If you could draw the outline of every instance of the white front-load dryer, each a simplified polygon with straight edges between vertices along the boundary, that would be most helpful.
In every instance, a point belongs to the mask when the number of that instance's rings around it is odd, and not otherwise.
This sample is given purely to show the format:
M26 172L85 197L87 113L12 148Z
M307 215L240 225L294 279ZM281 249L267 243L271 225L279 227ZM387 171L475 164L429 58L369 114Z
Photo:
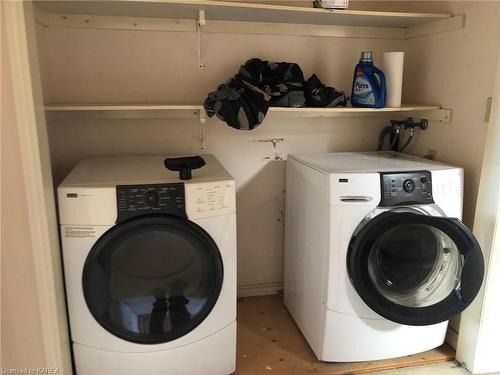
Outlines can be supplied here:
M236 325L236 225L234 180L212 155L202 155L207 165L192 171L192 179L181 180L178 172L166 169L163 156L91 159L79 163L58 187L59 214L68 308L76 371L80 375L141 374L229 374L235 370ZM189 178L189 170L183 168L184 178Z
M465 309L475 297L481 285L484 268L481 250L472 233L461 223L463 190L463 169L395 152L369 153L289 154L287 165L287 179L284 302L318 358L325 361L342 362L376 360L413 354L437 347L444 342L448 320Z

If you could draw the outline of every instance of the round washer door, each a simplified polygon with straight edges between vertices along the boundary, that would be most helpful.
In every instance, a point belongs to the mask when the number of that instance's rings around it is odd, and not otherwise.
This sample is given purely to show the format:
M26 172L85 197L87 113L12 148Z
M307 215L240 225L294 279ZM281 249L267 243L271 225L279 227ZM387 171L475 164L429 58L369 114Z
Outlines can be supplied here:
M170 341L185 335L197 327L208 315L216 303L221 290L223 278L223 266L219 251L214 241L202 228L186 219L172 216L144 216L129 220L110 229L95 243L86 260L83 272L83 292L89 310L100 325L114 335L128 341L141 344L156 344Z
M482 252L477 241L471 232L458 220L453 218L437 217L405 212L387 211L373 218L365 224L351 241L347 258L347 266L350 279L358 294L370 308L386 319L402 324L419 326L433 324L445 321L464 310L473 300L477 294L482 283L484 268Z

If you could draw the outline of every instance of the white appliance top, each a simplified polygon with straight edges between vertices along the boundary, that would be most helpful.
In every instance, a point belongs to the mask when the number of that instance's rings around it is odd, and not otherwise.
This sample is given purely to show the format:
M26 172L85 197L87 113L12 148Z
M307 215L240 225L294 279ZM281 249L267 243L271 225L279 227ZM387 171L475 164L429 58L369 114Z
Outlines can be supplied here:
M145 156L102 158L88 159L80 162L62 182L58 187L107 187L119 185L128 185L183 182L187 184L191 183L215 181L230 180L234 180L214 156L206 154L207 155L199 155L205 160L206 165L198 169L192 170L192 180L183 180L179 179L179 172L167 170L164 164L164 160L169 157L175 157L180 155L173 156L169 155L165 156Z
M320 153L291 154L287 157L294 159L319 171L327 174L338 173L353 173L394 172L399 172L417 170L427 170L431 171L435 170L456 169L457 167L426 159L410 155L392 151L384 152L354 152Z

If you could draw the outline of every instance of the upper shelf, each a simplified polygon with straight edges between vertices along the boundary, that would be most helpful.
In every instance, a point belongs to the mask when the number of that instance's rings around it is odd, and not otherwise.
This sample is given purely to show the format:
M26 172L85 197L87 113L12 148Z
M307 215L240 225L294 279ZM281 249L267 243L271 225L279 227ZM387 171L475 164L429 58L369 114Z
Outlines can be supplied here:
M170 0L120 0L116 1L36 1L37 6L49 13L111 16L142 17L188 19L197 19L199 15L199 10L205 10L206 20L217 20L255 22L290 23L326 25L365 26L405 28L453 17L449 14L384 12L348 10L332 10L302 7L217 1L201 0L174 1Z
M88 28L175 31L197 31L225 33L244 33L351 37L397 39L406 39L431 34L464 28L464 17L447 14L387 12L351 10L333 10L292 6L201 0L126 0L104 1L80 1L76 0L46 1L36 1L38 22L46 26L77 28Z
M46 105L45 109L48 117L51 120L67 118L72 119L106 119L145 118L199 118L203 123L207 118L206 113L201 105L197 104L146 105L57 105ZM294 118L317 117L334 117L357 116L406 113L430 120L444 122L451 122L451 110L443 109L436 105L405 105L397 108L383 108L379 109L343 107L327 108L304 108L270 107L268 113L271 118Z

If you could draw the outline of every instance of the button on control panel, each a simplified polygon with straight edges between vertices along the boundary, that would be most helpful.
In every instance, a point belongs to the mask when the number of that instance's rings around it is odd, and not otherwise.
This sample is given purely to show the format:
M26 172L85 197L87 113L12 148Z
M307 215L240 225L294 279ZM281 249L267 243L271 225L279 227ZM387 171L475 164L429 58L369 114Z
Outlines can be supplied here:
M131 185L120 185L116 187L117 197L117 223L136 216L157 213L169 214L186 217L184 183L171 183L169 184Z
M414 171L410 172L398 172L380 173L381 177L381 186L382 196L380 204L382 206L393 206L405 204L425 204L434 203L432 195L432 188L431 173L428 171Z

